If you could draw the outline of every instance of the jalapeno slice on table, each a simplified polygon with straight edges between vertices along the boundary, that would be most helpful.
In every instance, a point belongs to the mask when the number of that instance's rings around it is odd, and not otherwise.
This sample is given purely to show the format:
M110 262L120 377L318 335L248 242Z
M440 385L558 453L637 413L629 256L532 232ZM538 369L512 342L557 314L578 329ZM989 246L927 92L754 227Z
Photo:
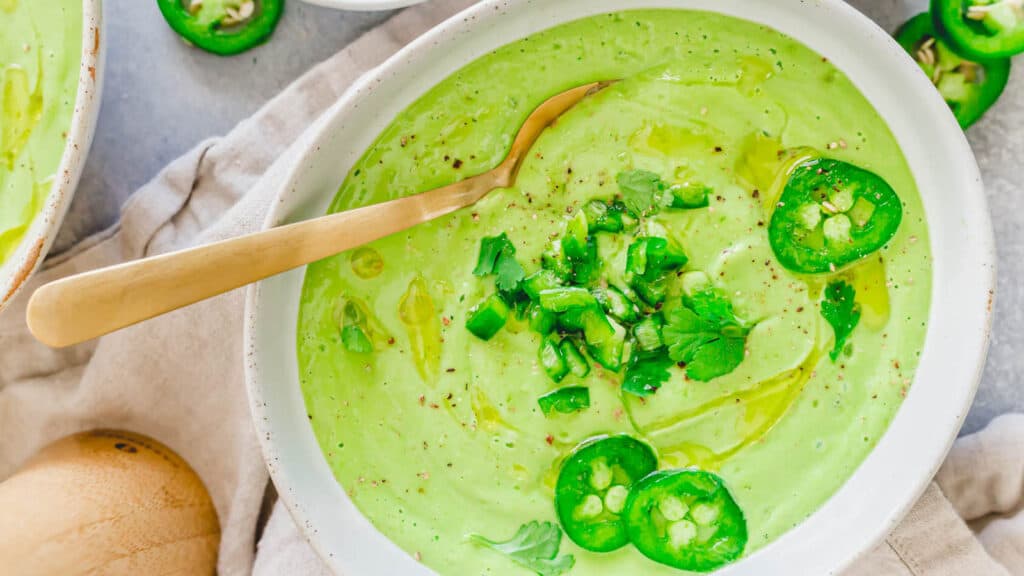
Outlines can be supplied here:
M158 0L158 6L172 29L186 40L199 48L218 55L233 55L249 49L263 42L272 34L283 12L284 0Z
M709 572L736 559L743 553L748 537L745 517L721 479L715 474L698 470L673 470L654 473L641 480L633 489L627 502L624 516L630 541L645 556L659 563L683 570L698 572Z
M878 250L894 237L902 218L902 205L900 199L888 183L876 174L845 162L824 158L817 158L798 165L791 175L773 212L768 231L770 244L779 262L793 272L809 274L833 272Z
M1005 88L1008 80L1011 66L1009 59L988 57L971 61L958 55L935 30L932 17L926 13L922 13L905 23L896 34L896 40L915 60L931 80L952 110L960 125L965 129L980 119L997 100Z
M955 51L965 57L979 59L1004 58L1024 52L1024 3L1020 0L931 0L932 19L937 30Z
M569 455L562 465L555 489L555 504L562 527L571 540L584 549L596 552L609 552L624 546L630 542L622 515L630 490L634 484L657 468L657 458L649 446L629 436L620 435L601 437L584 442Z

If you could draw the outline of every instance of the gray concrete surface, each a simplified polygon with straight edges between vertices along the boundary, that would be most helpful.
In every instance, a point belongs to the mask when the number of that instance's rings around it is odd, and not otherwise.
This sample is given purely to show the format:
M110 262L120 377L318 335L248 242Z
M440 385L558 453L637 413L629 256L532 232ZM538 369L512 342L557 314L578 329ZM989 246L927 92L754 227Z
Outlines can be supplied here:
M224 133L307 69L345 46L367 29L389 17L390 13L342 13L289 0L284 18L272 42L244 55L227 59L211 56L185 46L165 25L154 0L107 0L109 58L101 120L80 187L54 250L60 250L116 221L120 207L134 190L154 176L166 164L206 137ZM1018 166L1024 158L1024 62L1022 58L1003 99L991 113L968 133L985 176L999 253L999 277L992 345L978 396L963 431L975 431L1001 412L1024 411L1024 228L1024 171ZM890 31L923 4L923 0L854 0L850 1Z

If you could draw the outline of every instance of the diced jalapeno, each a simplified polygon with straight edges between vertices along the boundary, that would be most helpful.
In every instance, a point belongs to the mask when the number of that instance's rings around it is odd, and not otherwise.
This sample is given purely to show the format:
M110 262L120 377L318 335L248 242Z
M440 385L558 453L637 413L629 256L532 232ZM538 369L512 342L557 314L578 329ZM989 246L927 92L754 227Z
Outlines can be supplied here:
M489 340L503 328L508 320L508 305L496 294L491 294L482 302L470 309L469 318L466 322L466 329L473 333L473 335L482 340Z
M587 217L583 210L578 210L575 214L569 221L566 227L566 231L562 241L562 247L565 254L568 258L576 260L581 260L587 257L587 246L589 231Z
M557 389L542 396L538 399L538 403L544 415L549 416L555 412L565 414L569 414L589 408L590 404L590 394L588 388L576 386Z
M709 572L733 561L742 555L748 539L746 519L719 476L699 470L673 470L652 473L634 486L627 501L624 515L629 539L640 552L652 560L678 569L697 572Z
M607 314L622 322L629 323L635 322L639 316L639 310L636 304L632 301L620 290L614 286L609 286L606 288L599 288L592 291L593 295Z
M622 365L622 358L625 344L626 332L625 328L613 321L608 319L601 314L603 322L595 320L589 332L585 324L584 331L587 336L588 351L593 359L607 369L618 372ZM605 325L611 328L611 333L607 331Z
M542 307L553 312L561 313L571 309L579 309L591 307L597 307L597 300L586 289L577 287L564 287L544 290L539 293L539 301Z
M532 304L528 309L528 316L529 326L531 330L539 334L544 335L550 334L554 330L556 323L556 318L555 314L544 309L539 304Z
M579 258L568 258L568 262L571 270L570 278L572 282L578 285L588 285L596 281L600 276L601 268L601 264L598 258L598 250L595 236L590 236L586 242L584 256Z
M663 279L659 279L651 281L645 280L642 276L634 279L631 285L633 289L641 299L647 304L651 306L657 306L665 301L668 289L667 282Z
M793 172L782 193L769 225L769 239L775 255L784 267L794 272L810 274L833 272L878 250L893 238L902 219L902 205L900 199L886 181L873 173L848 163L832 159L820 158L801 163Z
M564 281L571 279L573 275L572 267L562 251L562 245L560 240L556 240L542 253L541 260L542 268L552 272Z
M542 269L537 272L525 278L522 284L522 288L532 301L539 301L540 292L562 286L563 282L562 278L556 273L550 270Z
M641 351L648 352L660 349L663 345L661 330L663 322L661 318L660 314L653 314L634 326L633 331L637 346Z
M687 183L680 185L673 185L668 189L672 194L672 201L670 207L678 209L695 209L709 206L709 197L711 189L706 186L695 184Z
M624 206L611 204L598 200L593 200L584 205L583 210L586 215L590 233L601 232L607 232L616 233L621 232L625 229L625 224L623 216L625 211Z
M570 454L562 464L555 490L555 505L563 528L571 540L584 549L596 552L607 552L620 548L629 542L627 530L621 514L628 499L625 497L636 483L656 469L658 460L650 447L635 439L625 435L596 438L583 443Z
M584 377L588 375L590 371L590 367L588 362L582 353L573 341L567 338L562 341L560 345L560 351L568 366L571 374L578 377Z
M541 367L550 378L555 382L561 382L569 372L569 367L564 358L558 344L558 341L550 336L543 338L538 354L538 359Z

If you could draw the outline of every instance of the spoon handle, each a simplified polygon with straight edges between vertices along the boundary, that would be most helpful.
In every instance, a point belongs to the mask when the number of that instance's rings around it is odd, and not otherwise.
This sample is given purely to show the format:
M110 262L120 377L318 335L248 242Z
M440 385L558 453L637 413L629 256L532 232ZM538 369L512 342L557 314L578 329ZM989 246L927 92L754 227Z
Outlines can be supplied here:
M503 178L494 171L420 194L283 226L206 245L138 260L61 279L40 287L30 299L26 316L28 327L38 340L53 347L63 347L85 341L367 243L452 212L475 202L492 189L504 184Z

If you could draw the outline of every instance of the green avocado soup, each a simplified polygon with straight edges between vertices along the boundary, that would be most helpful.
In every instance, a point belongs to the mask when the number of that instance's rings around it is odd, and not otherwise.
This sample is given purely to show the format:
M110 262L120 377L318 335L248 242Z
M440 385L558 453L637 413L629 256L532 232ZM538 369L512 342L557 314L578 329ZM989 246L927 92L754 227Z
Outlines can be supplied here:
M908 390L924 343L931 288L931 263L924 209L905 159L886 124L846 76L820 55L772 29L717 14L687 11L632 11L586 18L538 33L487 54L437 85L396 118L351 170L329 210L334 212L414 194L489 170L503 159L523 119L547 97L572 87L604 79L622 80L582 101L539 137L512 188L495 190L474 206L307 267L296 338L301 384L312 428L339 483L371 523L410 554L440 574L682 574L686 565L705 571L728 559L676 565L661 549L670 536L641 524L615 525L608 539L583 547L580 526L565 525L605 506L623 518L686 519L667 526L673 545L693 546L705 511L691 499L701 481L746 532L731 534L736 554L749 555L806 519L847 480L884 433ZM564 336L578 344L588 371L552 373L537 347L560 332L543 337L512 299L506 319L487 341L467 329L467 322L488 299L502 310L501 274L476 274L483 245L504 234L525 276L541 271L553 242L561 242L589 202L624 199L623 176L653 174L671 191L698 185L707 192L707 206L656 210L638 215L629 231L591 233L600 271L584 289L631 285L630 246L643 238L661 238L686 253L660 281L667 295L656 307L632 296L647 317L659 319L665 344L679 332L674 311L689 305L695 283L726 305L737 321L722 330L741 343L729 353L664 360L665 379L653 389L624 390L624 374L638 345L636 323L621 322L628 335L621 370L601 365L582 331ZM898 195L895 233L879 248L865 245L852 264L799 274L783 266L772 247L786 237L768 234L797 181L830 176L818 166L847 164L881 177L870 190L887 185ZM561 470L585 453L575 447L600 435L628 435L654 451L621 487L610 480L595 483L602 462L578 464L599 491L576 488ZM558 532L553 526L570 529L555 557L530 563L486 544L510 539L521 528ZM853 199L836 211L827 198L812 217L856 226L881 212L862 211ZM571 387L562 405L538 398ZM654 501L646 516L627 506ZM555 500L576 497L561 516ZM665 500L691 509L666 511ZM660 475L639 481L655 465Z
M75 105L81 59L83 17L81 1L19 0L0 0L0 265L7 259L19 244L32 221L42 209L61 161Z

